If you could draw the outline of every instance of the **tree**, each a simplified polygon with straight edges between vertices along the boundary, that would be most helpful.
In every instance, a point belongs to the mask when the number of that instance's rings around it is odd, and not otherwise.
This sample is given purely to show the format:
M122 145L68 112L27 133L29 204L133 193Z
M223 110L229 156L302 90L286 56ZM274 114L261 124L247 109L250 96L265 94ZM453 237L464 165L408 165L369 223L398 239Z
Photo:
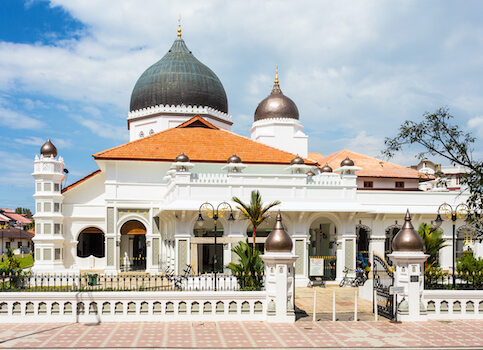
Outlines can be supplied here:
M18 207L15 209L15 213L18 214L30 216L32 215L31 210L27 208Z
M423 240L424 244L424 253L430 255L426 262L425 272L427 272L431 269L439 266L438 261L439 255L439 251L446 246L444 239L440 236L444 233L440 230L433 231L431 228L431 225L425 223L421 223L418 228L418 232Z
M253 247L255 247L256 234L256 230L258 226L262 223L269 217L268 212L271 208L277 205L281 204L281 202L277 200L265 206L264 207L261 196L259 190L253 190L251 193L251 200L249 204L247 204L242 201L237 197L233 197L232 200L238 204L239 204L236 208L240 210L246 219L250 221L250 222L253 227Z
M231 262L226 267L230 269L237 277L241 290L259 290L263 285L263 278L264 264L260 256L260 252L248 244L248 237L245 242L240 241L237 246L233 247L232 251L238 255L239 259L238 263Z
M475 234L477 239L483 239L483 218L479 216L483 211L483 164L482 160L474 159L472 155L473 151L472 146L476 139L469 133L465 133L459 129L459 127L451 124L453 116L449 114L448 108L444 107L439 109L434 113L424 113L422 121L418 123L411 121L406 121L400 126L398 134L393 138L386 138L385 143L386 147L383 153L390 158L398 151L402 150L405 146L418 145L422 146L424 150L417 154L417 158L421 160L426 159L428 155L433 156L440 156L448 160L452 166L459 165L467 168L468 172L461 175L460 182L462 186L467 186L469 193L469 197L466 203L470 210L470 218L476 230Z

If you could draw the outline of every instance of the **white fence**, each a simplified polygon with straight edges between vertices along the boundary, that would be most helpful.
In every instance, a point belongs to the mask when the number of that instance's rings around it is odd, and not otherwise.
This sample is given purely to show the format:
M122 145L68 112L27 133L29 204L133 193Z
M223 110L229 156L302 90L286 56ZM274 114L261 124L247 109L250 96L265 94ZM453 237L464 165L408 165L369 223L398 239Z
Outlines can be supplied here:
M223 320L250 321L256 320L261 321L266 319L266 291L256 292L237 291L225 292L206 292L198 291L196 292L37 292L33 293L19 292L2 293L2 299L0 303L0 323L19 323L23 322L32 323L59 322L128 322L151 321L219 321Z
M428 319L483 319L483 290L424 290L423 295L423 303L427 311Z

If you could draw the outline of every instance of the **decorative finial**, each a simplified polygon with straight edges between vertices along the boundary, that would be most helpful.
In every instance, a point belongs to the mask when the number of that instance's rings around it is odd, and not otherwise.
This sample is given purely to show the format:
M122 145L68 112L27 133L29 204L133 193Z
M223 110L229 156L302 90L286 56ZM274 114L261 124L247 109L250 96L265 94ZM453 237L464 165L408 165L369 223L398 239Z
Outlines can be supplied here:
M181 19L181 17L179 14L178 25L178 39L182 38L181 37L181 27L180 23Z
M274 82L275 84L279 84L278 73L278 63L276 66L276 73Z

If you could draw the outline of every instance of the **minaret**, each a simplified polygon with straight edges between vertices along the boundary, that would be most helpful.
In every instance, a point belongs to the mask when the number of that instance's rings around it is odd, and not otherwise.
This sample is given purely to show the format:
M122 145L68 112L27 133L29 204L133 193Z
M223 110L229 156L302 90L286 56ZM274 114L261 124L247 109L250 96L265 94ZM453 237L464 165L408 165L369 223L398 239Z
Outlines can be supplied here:
M62 210L63 196L61 192L64 175L64 162L62 157L57 157L57 149L48 138L46 143L40 148L40 156L35 156L33 176L35 180L35 192L34 196L35 202L35 236L33 239L35 250L35 264L32 270L36 272L49 271L53 270L57 271L65 269L64 262L64 248L63 219Z
M280 87L278 75L278 65L277 65L274 84L270 95L260 102L254 114L254 122L250 131L252 139L288 152L299 155L305 159L308 154L308 136L303 133L303 127L299 120L299 113L296 104L288 97L283 94Z

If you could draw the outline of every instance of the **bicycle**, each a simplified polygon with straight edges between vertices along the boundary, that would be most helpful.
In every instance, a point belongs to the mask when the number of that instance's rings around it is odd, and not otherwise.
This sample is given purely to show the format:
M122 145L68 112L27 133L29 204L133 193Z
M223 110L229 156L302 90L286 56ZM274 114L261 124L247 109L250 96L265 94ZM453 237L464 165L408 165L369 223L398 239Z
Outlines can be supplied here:
M339 285L341 287L349 286L352 287L358 287L364 284L367 279L365 275L363 270L359 269L355 269L356 275L356 277L349 277L347 276L349 272L353 271L355 271L346 267L343 271L345 274Z

